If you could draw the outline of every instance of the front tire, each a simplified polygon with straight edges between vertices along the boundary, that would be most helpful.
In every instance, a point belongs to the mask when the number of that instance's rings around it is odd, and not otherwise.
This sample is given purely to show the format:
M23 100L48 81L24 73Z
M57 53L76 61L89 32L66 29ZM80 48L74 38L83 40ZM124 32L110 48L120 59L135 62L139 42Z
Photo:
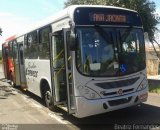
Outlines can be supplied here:
M46 107L47 107L51 110L55 111L56 110L56 106L54 104L51 92L48 86L45 88L47 88L44 94L44 98Z

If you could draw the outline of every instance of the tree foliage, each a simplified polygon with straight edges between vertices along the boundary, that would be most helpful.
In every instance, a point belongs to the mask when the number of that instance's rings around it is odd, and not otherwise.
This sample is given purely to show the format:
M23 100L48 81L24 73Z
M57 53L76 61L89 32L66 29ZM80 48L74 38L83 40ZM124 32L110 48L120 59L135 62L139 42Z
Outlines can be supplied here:
M134 10L136 10L140 15L142 19L144 28L144 32L148 32L149 38L152 43L154 39L154 34L157 29L156 26L159 22L159 21L156 17L155 10L156 12L156 6L154 2L149 0L68 0L68 1L64 3L66 7L70 5L80 4L97 5L109 5L121 7L128 8Z
M1 28L0 29L0 34L2 37L2 32L3 32Z

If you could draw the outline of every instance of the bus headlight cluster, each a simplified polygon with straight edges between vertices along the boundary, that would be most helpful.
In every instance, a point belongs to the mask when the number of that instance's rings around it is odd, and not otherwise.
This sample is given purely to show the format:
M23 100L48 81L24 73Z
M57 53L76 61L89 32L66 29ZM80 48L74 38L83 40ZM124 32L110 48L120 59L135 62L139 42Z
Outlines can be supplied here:
M148 85L148 83L146 79L144 79L138 87L137 90L138 91L145 89Z
M100 97L95 91L87 87L81 86L82 85L78 86L78 91L79 89L80 96L82 96L88 99L99 99Z

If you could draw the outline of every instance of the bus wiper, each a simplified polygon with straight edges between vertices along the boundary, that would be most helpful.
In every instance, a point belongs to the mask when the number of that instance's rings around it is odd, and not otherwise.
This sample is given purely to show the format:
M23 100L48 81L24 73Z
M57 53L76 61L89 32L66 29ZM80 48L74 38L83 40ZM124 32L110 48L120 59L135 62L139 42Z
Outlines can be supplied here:
M133 26L131 26L123 33L125 34L123 34L121 39L123 40L127 38L130 34L131 30L132 32Z
M109 44L113 46L113 48L117 48L116 47L114 43L112 32L107 33L101 26L97 25L95 25L96 32L97 31L98 31L105 41ZM116 52L118 50L113 49L114 53L114 58L117 59Z
M113 44L113 39L111 39L106 31L100 26L99 25L95 25L95 27L96 31L100 34L105 41L110 44Z

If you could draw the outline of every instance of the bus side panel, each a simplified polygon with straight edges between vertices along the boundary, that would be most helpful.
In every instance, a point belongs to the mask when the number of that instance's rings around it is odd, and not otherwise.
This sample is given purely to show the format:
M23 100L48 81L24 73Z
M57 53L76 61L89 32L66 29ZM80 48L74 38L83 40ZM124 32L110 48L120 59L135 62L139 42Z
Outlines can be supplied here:
M50 61L48 60L37 60L39 59L35 60L27 59L25 61L25 65L26 77L28 89L30 91L36 95L41 97L40 86L40 84L42 77L46 77L44 78L47 79L49 86L51 86L51 82L50 78L51 80L50 69Z

